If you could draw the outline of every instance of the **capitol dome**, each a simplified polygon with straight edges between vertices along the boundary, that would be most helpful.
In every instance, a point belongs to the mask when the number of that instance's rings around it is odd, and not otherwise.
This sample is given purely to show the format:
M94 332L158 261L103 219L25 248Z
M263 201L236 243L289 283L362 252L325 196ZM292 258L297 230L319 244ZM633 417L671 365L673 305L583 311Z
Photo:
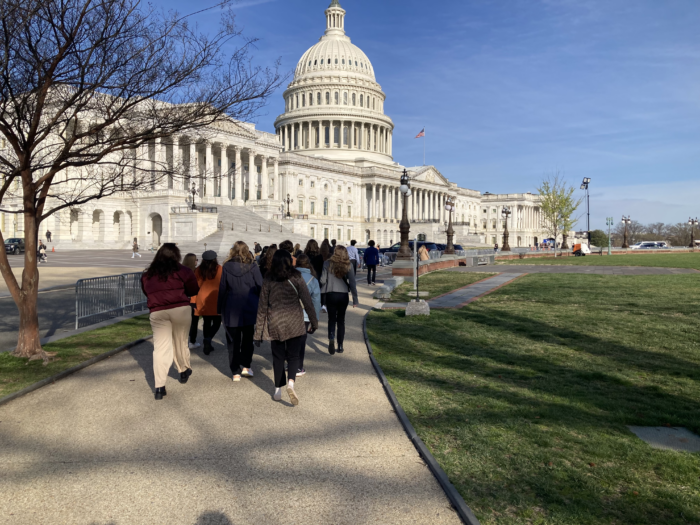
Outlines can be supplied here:
M392 163L391 142L394 125L390 118L384 114L385 95L376 80L374 68L366 54L352 42L345 32L345 11L337 0L333 0L326 12L326 31L317 43L306 51L298 62L293 79L284 93L286 111L276 119L275 126L285 151L291 151L348 162L359 160Z

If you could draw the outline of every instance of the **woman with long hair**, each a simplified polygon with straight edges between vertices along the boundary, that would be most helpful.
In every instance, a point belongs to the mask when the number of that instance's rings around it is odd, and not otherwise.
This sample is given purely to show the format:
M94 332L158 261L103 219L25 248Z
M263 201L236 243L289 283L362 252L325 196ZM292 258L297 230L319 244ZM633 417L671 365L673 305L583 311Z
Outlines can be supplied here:
M252 378L254 374L252 368L252 360L254 351L253 338L256 318L263 279L259 268L246 243L238 240L231 249L223 267L222 277L220 282L217 311L221 316L225 325L230 367L234 383L240 381L242 376Z
M314 269L316 276L320 276L322 273L324 260L321 254L319 246L316 240L310 239L305 247L304 254L308 256Z
M199 317L195 315L196 301L196 296L191 298L191 303L192 315L189 336L189 342L188 346L190 350L198 348L200 346L197 342L197 337ZM182 264L194 272L197 267L198 260L196 255L192 253L188 253L184 258Z
M328 260L332 255L332 250L331 245L328 239L324 239L321 245L320 252L323 257L324 262Z
M304 254L300 254L296 261L296 268L301 274L306 284L312 299L317 318L320 316L321 306L320 296L321 297L319 281L317 279L317 275L312 267L311 262L308 256ZM302 376L306 374L304 364L307 335L305 332L301 345L300 352L300 359L299 370L296 376ZM308 315L304 309L304 317L305 325L308 330L310 324Z
M162 400L166 393L165 385L169 370L174 361L180 375L180 383L186 383L192 373L187 337L191 319L190 297L197 295L200 289L193 271L179 263L182 255L174 243L165 243L160 247L151 263L141 276L141 287L147 299L153 335L153 364L155 384L155 400Z
M261 258L260 263L260 267L261 273L264 278L268 270L270 269L274 255L278 249L277 244L273 244L266 248L268 249L264 253L266 254Z
M198 283L200 287L200 291L197 296L196 303L195 315L203 317L203 351L205 355L209 355L214 349L212 342L221 325L221 317L217 312L219 288L222 275L222 267L218 264L216 251L208 250L202 254L202 262L195 272Z
M338 353L343 353L343 346L345 331L345 316L349 301L348 294L352 292L353 302L353 307L357 307L358 303L355 275L351 265L347 250L344 246L338 245L335 249L333 256L324 263L323 273L320 280L321 289L326 295L326 304L329 316L328 325L329 352L332 356L336 351L335 345L336 329L337 324Z
M293 257L296 258L303 254L301 247L299 243L296 243L294 246L294 250Z
M278 401L282 398L281 388L287 385L287 392L293 405L298 405L299 399L294 387L297 372L299 368L299 360L300 346L307 329L304 323L303 310L307 312L310 323L307 333L312 333L318 328L318 320L309 291L299 271L294 268L290 254L283 250L277 250L273 258L271 266L263 282L256 322L255 343L259 347L263 339L271 341L273 360L274 380L276 389L273 398ZM288 380L284 368L285 360L288 364Z

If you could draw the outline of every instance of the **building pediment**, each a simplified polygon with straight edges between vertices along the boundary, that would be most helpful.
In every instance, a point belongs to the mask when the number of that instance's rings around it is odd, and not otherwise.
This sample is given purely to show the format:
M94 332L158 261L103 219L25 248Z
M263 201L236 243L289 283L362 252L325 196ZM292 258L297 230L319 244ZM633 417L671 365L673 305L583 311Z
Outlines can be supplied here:
M412 181L421 182L432 185L444 187L450 187L450 182L433 166L421 166L423 167L411 168L407 168Z

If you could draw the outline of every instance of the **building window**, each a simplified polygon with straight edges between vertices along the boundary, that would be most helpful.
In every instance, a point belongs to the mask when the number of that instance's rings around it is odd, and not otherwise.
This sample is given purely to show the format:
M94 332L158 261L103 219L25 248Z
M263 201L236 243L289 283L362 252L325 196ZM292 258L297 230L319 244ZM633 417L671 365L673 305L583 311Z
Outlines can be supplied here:
M315 203L316 202L312 201L310 203L310 214L313 215L315 214Z
M359 101L360 108L361 107L363 107L364 99L364 98L363 94L360 94Z
M298 109L299 107L299 98L297 94L295 97L295 108Z
M337 239L338 241L342 240L342 231L341 229L337 229Z
M299 184L297 185L302 186L303 186L303 179L299 179L298 183L299 181Z
M347 209L348 217L352 217L352 207L350 206L349 205Z
M299 214L303 214L304 210L304 208L303 199L299 199L298 203L299 205L299 211L298 209Z
M341 190L341 187L342 186L338 185L337 188L338 193L339 193L343 190Z
M346 105L348 104L348 94L349 93L345 92L343 94L343 104Z
M323 210L323 215L327 216L328 214L328 199L326 198L324 199Z
M336 57L335 59L335 63L337 66L338 62L338 60Z
M321 105L321 94L319 91L317 94L317 105Z
M345 59L342 59L342 65L345 65Z
M314 60L314 66L318 65L317 64L317 60Z
M347 127L343 127L343 144L346 145L348 144L348 129Z
M355 106L356 106L356 95L354 92L352 95L352 105Z
M325 142L326 146L329 146L330 144L330 129L327 125L325 128Z
M306 105L306 98L304 94L302 94L302 107L305 107Z
M310 229L310 234L311 238L314 238L315 234L315 229L316 228L312 227Z
M376 106L375 103L376 103L376 99L374 97L372 100L372 109L374 110Z
M342 205L339 204L337 207L337 214L340 218L342 215Z
M313 93L309 93L309 97L308 98L309 102L309 106L313 106Z
M321 61L321 65L325 64L324 63L324 59L322 57Z
M328 92L326 92L326 104L329 105L330 103L330 93Z
M334 101L337 106L339 103L339 92L336 91L334 94Z
M324 228L324 240L327 239L328 239L329 235L329 230L328 228Z
M313 188L315 187L315 181L311 181L310 183L310 187Z
M352 236L352 230L348 229L347 232L347 236L346 240L350 240Z
M348 194L352 193L351 192L351 188L349 185L347 189L348 189Z
M340 129L337 127L335 127L334 130L334 144L339 144L340 136Z

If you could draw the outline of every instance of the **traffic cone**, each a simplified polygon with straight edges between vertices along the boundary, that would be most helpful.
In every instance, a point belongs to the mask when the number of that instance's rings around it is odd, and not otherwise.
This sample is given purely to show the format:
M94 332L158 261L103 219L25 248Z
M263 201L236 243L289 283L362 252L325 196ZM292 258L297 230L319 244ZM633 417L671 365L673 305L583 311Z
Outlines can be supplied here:
M52 252L56 253L55 252L55 247L52 247Z

